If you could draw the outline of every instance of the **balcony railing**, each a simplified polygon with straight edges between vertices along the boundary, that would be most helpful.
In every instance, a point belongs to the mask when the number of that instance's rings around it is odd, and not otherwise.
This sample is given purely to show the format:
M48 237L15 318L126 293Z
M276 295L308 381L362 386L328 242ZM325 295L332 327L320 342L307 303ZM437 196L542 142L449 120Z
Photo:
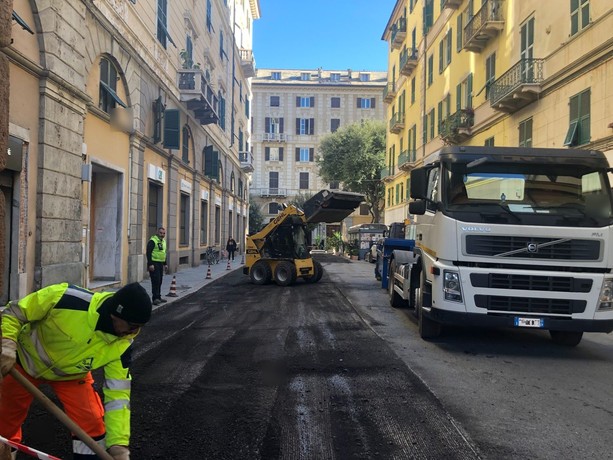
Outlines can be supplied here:
M441 6L441 10L445 8L456 9L461 5L463 0L444 0Z
M461 142L471 135L471 128L474 124L474 113L473 109L461 109L441 121L439 132L442 139L449 143L457 143Z
M219 119L218 112L218 99L209 82L206 80L204 72L200 69L180 69L177 74L179 92L181 101L186 103L187 109L193 111L195 116L199 121L201 125L213 123L217 123Z
M542 88L543 76L543 59L522 59L512 67L493 83L489 89L488 99L492 108L508 113L514 112L536 100Z
M469 51L480 52L487 44L489 40L497 35L504 27L504 20L501 5L502 0L487 0L482 5L480 9L465 26L464 31L464 49Z
M392 115L392 116L389 123L389 128L390 132L395 133L399 133L405 126L405 116L403 113L397 112Z
M404 163L408 162L408 150L403 150L400 154L398 158L398 165L400 169Z
M394 100L395 97L397 93L396 90L395 86L395 82L388 82L383 91L383 97L384 101L388 103Z
M254 77L256 75L255 68L255 61L252 50L244 49L240 50L241 63L241 67L246 78Z
M239 152L239 158L241 166L241 169L245 172L253 172L254 170L253 160L253 156L251 152L247 151L243 151Z
M410 170L412 169L416 162L416 150L412 149L408 149L404 152L406 152L406 158L402 158L403 162L399 157L398 165L400 169L405 171Z
M263 133L262 136L262 141L267 142L287 142L288 138L286 134L284 133Z
M286 197L287 195L287 190L284 188L263 188L261 189L260 190L260 197Z
M402 51L399 58L399 70L402 75L410 76L413 71L417 65L418 59L418 53L417 49L413 48L409 48Z
M391 168L387 167L383 168L382 168L380 172L380 177L383 181L384 180L392 175Z
M392 49L399 49L406 37L406 18L402 17L392 26L391 41L391 45Z

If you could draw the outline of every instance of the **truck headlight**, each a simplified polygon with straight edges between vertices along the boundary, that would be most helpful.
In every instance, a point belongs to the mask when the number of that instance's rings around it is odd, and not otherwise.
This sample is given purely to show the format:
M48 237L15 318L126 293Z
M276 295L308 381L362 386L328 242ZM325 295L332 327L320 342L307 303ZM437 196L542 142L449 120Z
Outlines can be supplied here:
M605 279L602 286L599 297L598 311L613 310L613 279Z
M458 272L448 271L445 270L443 273L444 284L443 285L444 296L445 300L447 300L459 302L463 302L460 281Z

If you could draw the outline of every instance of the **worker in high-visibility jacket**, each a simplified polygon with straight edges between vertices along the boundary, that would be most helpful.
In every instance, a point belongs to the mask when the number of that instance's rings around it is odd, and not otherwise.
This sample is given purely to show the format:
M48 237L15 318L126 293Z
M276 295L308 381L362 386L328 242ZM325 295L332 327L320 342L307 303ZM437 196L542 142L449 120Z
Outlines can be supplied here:
M21 427L27 415L33 396L8 373L13 367L36 386L45 383L50 385L62 403L67 415L117 460L129 460L130 422L130 399L131 377L129 369L131 344L143 325L151 318L152 303L145 289L138 283L129 284L114 292L94 292L65 283L45 287L17 301L10 302L2 314L2 350L0 354L0 372L5 376L1 384L0 415L0 435L18 443L23 435ZM96 455L88 446L73 435L73 459L96 459ZM104 407L93 385L92 369L104 368Z

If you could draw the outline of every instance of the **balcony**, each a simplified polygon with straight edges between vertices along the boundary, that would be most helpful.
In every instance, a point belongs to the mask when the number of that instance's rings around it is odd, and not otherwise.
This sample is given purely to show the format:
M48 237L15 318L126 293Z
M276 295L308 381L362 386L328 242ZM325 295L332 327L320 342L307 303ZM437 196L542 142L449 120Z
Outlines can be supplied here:
M287 197L287 190L282 188L263 188L265 189L260 189L260 197Z
M393 114L390 120L389 125L389 131L395 134L399 133L405 126L405 115L398 112Z
M409 48L402 51L399 58L399 68L400 74L407 76L411 75L417 65L418 61L418 53L417 49L413 48Z
M205 125L218 122L219 118L217 111L218 109L218 99L208 81L206 80L204 72L200 69L180 69L177 74L179 91L181 102L185 102L188 110L192 110L195 116L199 121L201 125Z
M392 176L393 174L393 169L388 167L384 168L382 168L380 172L380 177L382 180L386 180Z
M253 158L253 156L251 152L247 151L241 151L240 153L239 151L239 155L240 165L243 172L249 173L254 171Z
M522 59L493 83L489 89L488 99L492 108L507 113L513 113L524 107L537 99L542 89L543 75L543 59Z
M392 49L400 49L406 37L406 17L402 17L392 26L391 35L391 45Z
M287 142L287 135L284 133L263 133L262 136L262 141L265 142Z
M404 157L401 155L402 158L399 158L398 162L398 166L400 170L406 171L410 171L414 166L416 162L416 150L407 149L402 153L406 153Z
M502 10L500 7L500 0L486 0L478 12L466 25L464 29L464 49L480 53L490 40L496 36L499 32L503 30L505 22L502 16Z
M461 5L463 0L444 0L441 6L441 10L445 8L456 9Z
M253 55L253 50L242 49L240 50L241 66L242 70L245 77L248 78L254 77L256 75L255 68L255 61Z
M395 87L395 82L388 82L383 91L383 96L384 102L389 103L393 101L396 96L397 93Z
M456 144L461 142L468 138L471 134L471 128L474 124L474 113L473 109L461 109L443 120L442 120L439 131L441 138L446 142L452 144Z

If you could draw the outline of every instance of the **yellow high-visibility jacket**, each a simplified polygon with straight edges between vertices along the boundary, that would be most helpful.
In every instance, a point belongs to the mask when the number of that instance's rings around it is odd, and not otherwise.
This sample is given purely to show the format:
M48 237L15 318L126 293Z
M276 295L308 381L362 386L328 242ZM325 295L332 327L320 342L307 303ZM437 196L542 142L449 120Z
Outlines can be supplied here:
M104 367L105 382L103 387L105 411L106 445L129 445L130 431L130 401L131 379L128 360L121 360L129 356L129 348L136 334L120 337L104 332L95 330L99 317L98 309L104 300L113 295L113 292L97 293L65 283L45 287L17 301L10 302L2 315L2 337L16 340L19 360L25 371L32 377L55 381L80 379L92 370Z

